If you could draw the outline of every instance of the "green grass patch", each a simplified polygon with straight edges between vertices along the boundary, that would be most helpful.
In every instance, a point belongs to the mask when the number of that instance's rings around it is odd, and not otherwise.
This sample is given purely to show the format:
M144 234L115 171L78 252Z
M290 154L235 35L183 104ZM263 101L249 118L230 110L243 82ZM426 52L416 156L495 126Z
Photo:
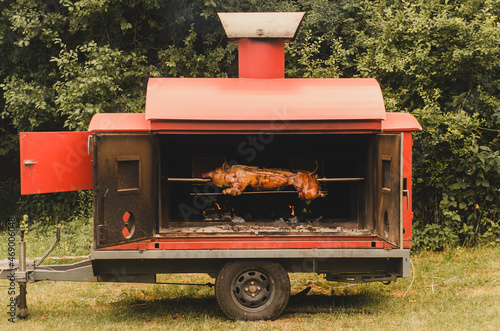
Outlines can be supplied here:
M311 286L309 294L303 297L292 297L286 311L275 321L244 322L228 320L217 305L212 288L197 286L132 284L55 282L51 281L28 284L28 304L31 316L25 320L17 320L15 325L8 322L7 305L9 299L7 281L0 281L0 302L5 312L0 315L0 329L45 330L49 329L130 330L216 330L225 329L248 330L286 330L357 329L380 330L392 329L407 330L496 330L500 324L500 247L479 247L475 248L458 248L442 252L417 252L412 258L415 269L413 286L408 290L412 278L403 279L389 285L379 283L359 285L326 282L321 275L307 274L291 274L292 296ZM30 257L43 255L44 251L53 243L54 235L53 231L44 236L28 233L28 253ZM213 281L208 275L158 275L161 282L205 283ZM53 254L84 254L83 248L74 241L82 239L78 230L62 236L74 244L63 246Z

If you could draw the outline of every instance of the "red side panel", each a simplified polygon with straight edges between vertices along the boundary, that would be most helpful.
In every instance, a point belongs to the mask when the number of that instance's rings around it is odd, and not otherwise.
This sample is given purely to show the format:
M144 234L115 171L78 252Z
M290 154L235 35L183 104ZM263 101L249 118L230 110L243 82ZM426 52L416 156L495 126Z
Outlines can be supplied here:
M93 184L92 177L92 162L88 152L88 140L91 133L87 132L33 132L31 133L20 133L21 173L21 194L34 194L92 189Z
M241 237L235 237L231 238L176 238L168 239L164 238L124 244L103 248L98 250L137 250L141 251L146 250L185 250L208 249L326 249L330 248L347 249L392 249L393 247L373 237L298 237Z
M411 132L405 132L404 135L403 172L403 177L406 181L406 187L402 188L407 191L403 198L403 226L404 232L403 236L404 244L404 248L412 248L412 222L413 218L412 201L412 152L413 140Z

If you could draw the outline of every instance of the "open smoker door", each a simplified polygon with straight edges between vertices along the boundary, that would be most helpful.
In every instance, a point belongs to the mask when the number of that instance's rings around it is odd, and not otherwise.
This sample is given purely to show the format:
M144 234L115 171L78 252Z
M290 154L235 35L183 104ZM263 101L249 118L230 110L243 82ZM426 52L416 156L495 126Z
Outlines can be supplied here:
M154 197L155 187L154 183L156 167L155 148L155 136L150 134L94 134L93 138L94 168L94 246L98 248L149 238L153 235L155 228L155 221L156 215Z
M375 234L381 239L395 246L401 245L402 229L402 212L401 208L402 190L402 142L403 138L402 134L378 134L376 140L377 147L376 162L376 208L375 213L376 219Z
M88 152L88 141L90 134L89 132L22 132L20 135L20 156L21 194L34 194L71 191L92 189L92 162L91 157Z

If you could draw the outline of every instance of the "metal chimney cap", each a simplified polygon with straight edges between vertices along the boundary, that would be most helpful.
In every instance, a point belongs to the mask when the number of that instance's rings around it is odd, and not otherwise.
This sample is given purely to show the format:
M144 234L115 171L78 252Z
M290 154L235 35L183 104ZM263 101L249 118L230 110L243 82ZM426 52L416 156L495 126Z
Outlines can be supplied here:
M273 38L293 40L297 33L298 28L302 22L305 12L249 12L245 13L217 13L220 19L228 38L234 39L245 38Z

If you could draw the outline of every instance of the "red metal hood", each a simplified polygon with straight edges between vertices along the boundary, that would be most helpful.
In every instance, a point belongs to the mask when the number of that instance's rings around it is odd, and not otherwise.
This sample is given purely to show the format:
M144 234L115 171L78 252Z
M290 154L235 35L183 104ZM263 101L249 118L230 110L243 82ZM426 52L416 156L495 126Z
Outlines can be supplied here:
M405 131L421 130L420 125L411 114L399 113L386 113L379 84L373 79L267 79L155 78L149 80L146 102L146 113L136 114L95 114L88 131L95 132L101 131L120 132L149 131L171 133L258 133L264 131L272 131L278 133L309 133Z
M380 88L375 79L253 79L231 78L226 79L214 78L151 78L148 83L146 101L146 120L157 121L272 121L278 119L292 121L345 120L371 120L380 121L386 119L384 102Z

